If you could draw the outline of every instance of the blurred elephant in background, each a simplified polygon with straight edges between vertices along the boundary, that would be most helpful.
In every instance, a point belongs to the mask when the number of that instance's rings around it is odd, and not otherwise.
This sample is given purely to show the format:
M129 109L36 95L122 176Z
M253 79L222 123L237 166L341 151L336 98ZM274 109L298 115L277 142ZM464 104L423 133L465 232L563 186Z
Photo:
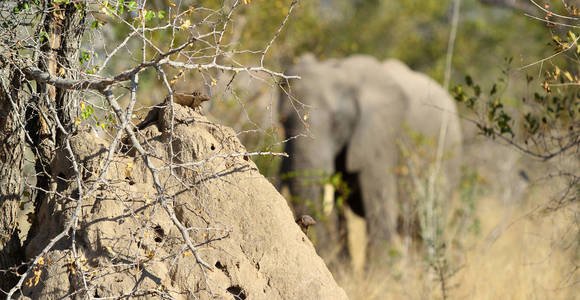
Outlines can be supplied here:
M413 71L397 60L378 61L370 56L358 55L343 59L333 59L318 63L312 55L305 55L289 70L288 74L299 75L302 79L293 81L282 90L279 106L280 116L287 136L286 151L291 156L282 162L282 174L296 174L283 179L283 184L287 184L293 197L301 200L293 202L296 215L309 214L327 221L315 226L318 251L324 257L341 246L342 235L336 227L342 220L336 210L328 216L321 215L323 190L321 185L305 184L300 175L322 172L327 175L341 172L351 191L351 195L346 201L352 210L366 219L368 240L367 253L370 259L387 252L384 246L391 241L397 229L397 218L400 213L395 168L401 163L398 140L404 136L407 128L435 141L436 149L445 113L447 120L447 131L443 149L449 158L443 161L440 173L448 177L448 187L458 178L461 149L461 131L454 101L438 83L424 75ZM308 137L291 138L306 133Z

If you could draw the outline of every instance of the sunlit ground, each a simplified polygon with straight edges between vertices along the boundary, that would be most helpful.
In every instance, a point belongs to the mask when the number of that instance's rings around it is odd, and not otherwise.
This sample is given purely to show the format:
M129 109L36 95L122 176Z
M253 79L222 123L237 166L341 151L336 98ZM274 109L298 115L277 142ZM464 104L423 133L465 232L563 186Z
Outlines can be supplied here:
M478 201L476 213L480 221L481 230L479 234L466 236L463 249L448 247L446 255L452 260L449 264L456 274L446 279L446 298L451 299L579 299L578 287L580 280L580 272L577 267L579 237L577 228L578 220L573 219L576 209L569 207L547 214L537 209L550 200L546 195L551 193L547 187L536 186L528 190L525 200L515 204L512 209L501 200L485 197ZM355 274L349 266L342 266L333 271L336 279L345 290L351 299L442 299L441 282L435 273L419 255L404 255L401 259L388 268L375 268Z

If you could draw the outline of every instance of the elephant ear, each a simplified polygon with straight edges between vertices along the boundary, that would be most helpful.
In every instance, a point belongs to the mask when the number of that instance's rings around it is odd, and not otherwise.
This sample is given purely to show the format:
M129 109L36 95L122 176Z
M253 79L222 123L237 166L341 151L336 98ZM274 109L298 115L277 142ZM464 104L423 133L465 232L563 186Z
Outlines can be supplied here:
M377 164L382 164L387 168L394 167L397 155L396 141L400 131L401 124L404 120L407 103L404 91L391 80L382 76L382 80L375 80L360 87L357 100L359 114L353 134L347 149L346 166L349 172L358 172L364 169L373 169L388 172L389 170L381 168L367 168Z

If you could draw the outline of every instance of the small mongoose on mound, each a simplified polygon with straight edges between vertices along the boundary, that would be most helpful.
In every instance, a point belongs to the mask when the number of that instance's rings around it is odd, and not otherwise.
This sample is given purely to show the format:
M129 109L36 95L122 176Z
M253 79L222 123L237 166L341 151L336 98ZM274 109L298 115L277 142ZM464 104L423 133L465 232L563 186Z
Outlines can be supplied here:
M188 93L174 92L173 94L173 98L174 102L185 106L188 106L195 109L196 108L200 106L203 102L211 100L208 96L203 94L198 91L193 91L192 93ZM169 97L171 96L167 95L165 99L166 102L169 102Z
M193 91L192 93L188 93L176 92L173 93L173 102L181 105L190 107L196 110L203 102L211 100L208 96L203 94L198 91ZM137 125L137 129L141 130L158 120L159 111L160 107L164 107L168 105L170 101L170 95L167 95L164 100L163 104L159 106L152 108L146 116L144 120Z
M309 226L317 224L317 223L311 216L307 215L303 215L296 219L296 222L301 228L304 233L307 234Z

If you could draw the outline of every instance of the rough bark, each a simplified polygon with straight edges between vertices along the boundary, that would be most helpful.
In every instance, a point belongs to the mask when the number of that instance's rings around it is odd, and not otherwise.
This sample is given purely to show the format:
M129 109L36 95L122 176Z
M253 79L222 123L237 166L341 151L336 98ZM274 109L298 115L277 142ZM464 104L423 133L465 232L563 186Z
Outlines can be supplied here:
M35 189L39 193L31 193L32 189L27 188L26 192L36 196L35 205L37 209L47 197L45 191L49 191L53 177L50 167L55 150L63 140L62 132L56 129L56 121L51 111L56 111L59 120L63 127L70 131L74 129L74 119L77 114L78 98L72 91L49 86L45 83L29 82L22 72L17 52L2 44L2 56L0 68L2 83L0 90L0 271L0 288L7 290L15 283L13 273L23 261L23 241L19 237L18 216L23 192L25 188L23 181L24 150L27 142L32 147L36 172ZM75 79L74 71L78 64L78 56L84 25L85 14L72 4L56 3L52 1L41 2L46 11L59 13L47 13L41 16L41 21L35 26L36 40L41 42L40 51L28 58L28 63L34 64L47 73L64 78ZM33 226L32 231L37 227Z
M4 290L8 289L15 279L9 268L17 265L24 259L16 221L19 207L19 202L23 188L21 175L23 163L24 129L21 124L24 113L24 101L19 92L22 82L22 78L16 74L11 74L7 68L2 68L0 72L1 85L0 90L0 271L0 288Z

